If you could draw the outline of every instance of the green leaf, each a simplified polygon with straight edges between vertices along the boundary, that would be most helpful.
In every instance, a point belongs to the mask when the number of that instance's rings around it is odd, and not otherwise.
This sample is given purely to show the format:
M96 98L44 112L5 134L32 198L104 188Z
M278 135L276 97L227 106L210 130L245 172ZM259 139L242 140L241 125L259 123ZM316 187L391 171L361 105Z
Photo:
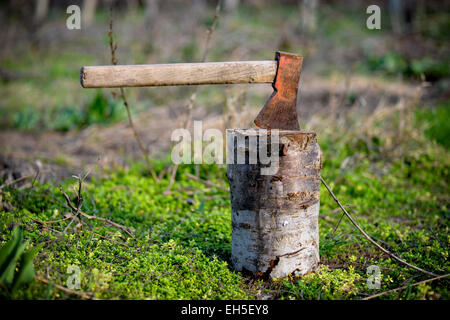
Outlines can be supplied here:
M17 238L13 230L13 235L11 239L1 248L0 249L0 274L2 274L7 265L6 261L13 251L15 247L17 242Z
M36 247L24 253L21 258L20 261L17 275L15 276L14 281L12 288L12 291L25 284L33 280L35 276L33 261L34 256L35 256L39 249Z
M14 278L14 273L17 261L20 257L26 247L27 242L23 242L23 238L22 229L15 227L13 231L13 235L11 240L0 250L1 263L0 268L0 281L9 287L12 283Z

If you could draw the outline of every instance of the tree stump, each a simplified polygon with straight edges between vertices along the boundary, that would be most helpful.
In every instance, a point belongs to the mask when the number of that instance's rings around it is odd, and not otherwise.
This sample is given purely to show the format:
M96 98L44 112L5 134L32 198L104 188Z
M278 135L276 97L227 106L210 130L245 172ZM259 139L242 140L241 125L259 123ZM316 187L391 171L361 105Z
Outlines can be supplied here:
M230 185L232 225L232 264L236 271L250 272L262 278L282 278L290 274L301 275L316 271L319 263L319 236L318 223L320 196L321 151L314 132L279 130L278 139L274 136L274 130L270 131L259 129L229 129L227 133L227 157L233 157L227 159L227 175ZM274 172L262 174L262 169L267 169L270 164L262 163L261 150L267 150L269 156L279 155L279 164ZM239 151L244 154L245 163L237 163ZM256 158L252 156L255 140L259 152ZM270 140L279 140L277 144Z

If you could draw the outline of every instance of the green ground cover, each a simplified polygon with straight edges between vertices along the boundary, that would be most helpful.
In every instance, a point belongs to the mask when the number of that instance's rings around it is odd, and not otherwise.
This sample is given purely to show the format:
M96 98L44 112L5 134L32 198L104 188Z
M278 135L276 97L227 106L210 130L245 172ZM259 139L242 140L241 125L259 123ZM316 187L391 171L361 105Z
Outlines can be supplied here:
M95 234L88 232L89 228L68 228L62 237L61 232L68 224L68 220L53 224L43 224L39 222L61 219L68 210L57 184L35 184L33 188L17 189L9 187L2 190L2 202L11 204L0 211L0 232L3 245L10 237L13 224L21 227L30 247L38 247L34 262L37 275L50 278L52 283L67 286L67 266L74 265L81 269L81 291L94 293L96 298L157 299L253 299L265 295L279 299L328 299L359 298L427 278L419 273L393 261L365 241L345 218L333 234L341 214L333 200L322 187L319 219L321 267L319 272L302 277L271 281L251 279L233 271L230 266L231 244L230 206L228 192L186 178L185 172L195 173L192 165L181 166L177 176L177 183L170 195L162 195L168 184L168 178L157 184L147 175L143 164L136 164L131 170L115 169L86 180L83 187L83 204L81 209L86 213L109 219L134 229L136 240L117 229L95 221L89 221ZM443 110L416 112L416 123L416 129L426 133L428 147L396 159L387 158L384 149L386 142L384 137L371 138L371 147L357 139L337 139L335 135L319 135L319 142L323 150L323 177L365 230L383 245L409 262L429 271L441 274L448 273L449 217L449 164L448 149L438 144L439 136L433 136L433 126L439 125L442 130L448 129L448 121L444 124L438 116ZM382 298L421 299L449 299L447 279L416 286L387 295ZM14 298L78 298L49 285L35 280L28 285L7 295ZM225 170L219 166L201 166L200 176L218 185L226 185ZM367 267L375 264L381 268L381 289L367 289ZM69 179L60 186L73 197L78 184L76 179ZM167 161L155 161L155 169L160 172ZM344 160L357 159L354 163L341 167Z

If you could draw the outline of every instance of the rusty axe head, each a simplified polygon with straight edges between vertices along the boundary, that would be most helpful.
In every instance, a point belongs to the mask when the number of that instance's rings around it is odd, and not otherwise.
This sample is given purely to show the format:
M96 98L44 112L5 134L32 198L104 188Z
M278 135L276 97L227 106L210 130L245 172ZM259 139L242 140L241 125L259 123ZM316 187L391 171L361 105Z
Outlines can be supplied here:
M299 130L296 104L298 87L303 57L295 54L280 52L276 52L275 60L278 62L277 72L273 84L274 91L254 121L257 126L261 128L268 129Z

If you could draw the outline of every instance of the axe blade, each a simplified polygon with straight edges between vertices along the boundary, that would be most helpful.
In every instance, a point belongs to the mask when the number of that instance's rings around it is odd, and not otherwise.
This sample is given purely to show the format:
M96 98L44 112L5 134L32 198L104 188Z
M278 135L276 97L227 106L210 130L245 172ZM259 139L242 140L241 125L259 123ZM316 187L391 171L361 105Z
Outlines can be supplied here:
M275 59L278 63L277 72L273 84L274 91L264 106L253 122L259 127L265 129L299 130L296 103L297 105L297 94L303 57L295 54L283 52L276 52Z

